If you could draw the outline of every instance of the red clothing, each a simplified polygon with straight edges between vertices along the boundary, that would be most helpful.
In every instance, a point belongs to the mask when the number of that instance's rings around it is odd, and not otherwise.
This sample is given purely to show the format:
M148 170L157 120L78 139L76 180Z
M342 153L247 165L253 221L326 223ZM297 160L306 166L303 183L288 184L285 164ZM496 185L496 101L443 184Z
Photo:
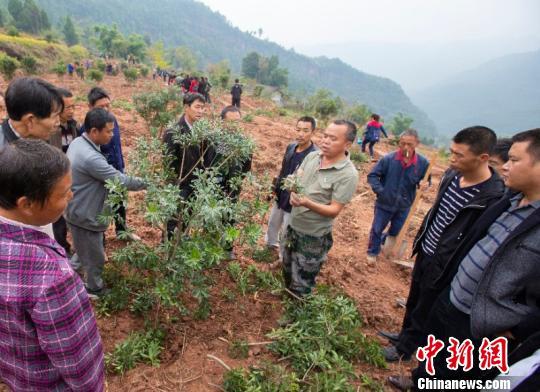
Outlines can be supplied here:
M397 150L396 154L394 159L400 161L403 167L403 168L407 168L413 165L417 165L418 158L416 152L413 152L413 155L411 159L407 162L405 162L405 158L402 153L401 150Z
M196 80L192 80L190 85L189 92L192 93L197 93L198 91L198 82Z

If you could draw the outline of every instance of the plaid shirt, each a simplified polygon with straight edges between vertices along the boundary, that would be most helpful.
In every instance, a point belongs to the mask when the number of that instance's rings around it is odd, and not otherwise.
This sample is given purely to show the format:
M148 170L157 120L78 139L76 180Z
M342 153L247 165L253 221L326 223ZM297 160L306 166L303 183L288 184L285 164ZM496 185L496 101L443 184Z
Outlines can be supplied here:
M64 251L57 243L45 234L33 229L0 222L0 377L13 391L104 391L103 348L91 305L82 282L70 267Z

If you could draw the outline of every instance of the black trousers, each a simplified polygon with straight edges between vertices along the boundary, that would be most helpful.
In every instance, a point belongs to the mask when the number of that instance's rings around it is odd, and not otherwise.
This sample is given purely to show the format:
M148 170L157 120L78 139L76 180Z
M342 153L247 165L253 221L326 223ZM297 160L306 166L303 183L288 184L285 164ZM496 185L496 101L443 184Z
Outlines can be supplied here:
M67 240L67 224L63 216L61 216L57 221L53 223L53 232L55 240L63 247L68 255L71 253L71 244Z
M427 335L425 332L425 323L436 300L441 291L433 287L432 275L429 268L433 268L434 260L421 251L417 256L412 275L412 280L409 294L406 305L406 310L399 337L399 341L396 347L400 354L408 355L412 355L420 345L425 345Z
M241 98L239 97L232 97L232 106L237 106L235 107L240 108L241 103L240 105Z
M125 231L127 223L126 218L126 209L124 205L120 205L117 210L114 218L115 224L115 230L117 235L121 232Z
M457 309L450 301L450 287L448 286L440 294L436 300L426 321L425 329L429 334L433 334L435 338L443 341L445 346L434 359L435 376L431 376L426 372L425 362L420 362L418 367L412 371L413 382L417 387L419 378L453 379L460 380L486 380L493 379L497 374L496 368L486 371L479 368L478 352L482 342L482 338L473 338L471 331L471 323L470 316ZM474 345L473 358L473 368L466 372L460 367L456 370L448 369L446 360L448 359L450 354L447 350L450 337L454 337L461 343L466 339L470 339ZM509 342L509 353L517 342Z

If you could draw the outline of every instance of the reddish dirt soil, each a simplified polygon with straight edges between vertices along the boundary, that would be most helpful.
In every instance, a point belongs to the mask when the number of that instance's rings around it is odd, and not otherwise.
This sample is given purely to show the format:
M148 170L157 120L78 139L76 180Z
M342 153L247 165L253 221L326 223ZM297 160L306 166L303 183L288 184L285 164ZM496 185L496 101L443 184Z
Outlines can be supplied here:
M227 344L217 338L246 339L250 342L267 341L265 334L275 328L281 312L281 302L279 297L263 292L242 297L238 293L232 303L221 294L224 288L234 291L235 284L231 281L223 265L210 272L217 284L212 290L212 312L209 320L201 321L185 318L177 323L175 337L169 340L161 365L157 368L141 365L122 376L107 375L107 390L113 391L218 391L225 368L206 356L210 354L222 359L229 367L246 366L257 363L262 359L277 360L262 346L253 346L246 360L231 359L227 353ZM364 332L378 339L383 344L387 343L376 336L377 330L399 331L404 311L396 303L396 298L407 298L411 270L381 257L375 266L368 266L365 257L370 226L373 216L374 196L367 183L366 176L374 163L359 165L360 179L356 195L351 203L347 205L334 224L334 245L317 282L340 287L355 300L365 323ZM294 138L294 119L276 116L272 118L255 115L252 122L244 124L245 131L256 140L257 146L252 169L257 174L277 175L285 148ZM130 332L142 329L145 321L126 312L98 320L106 352L111 351L116 343L127 337ZM113 111L120 123L124 152L129 167L129 153L136 138L146 132L145 122L134 111L115 107L113 102ZM139 81L134 85L127 84L122 77L106 77L101 85L107 89L114 100L130 101L134 94L159 87L160 83L149 80ZM432 203L444 167L437 163L433 169L433 186L422 198L405 238L410 252L410 245L424 215ZM85 96L92 84L66 76L61 79L53 75L47 75L46 79L57 85L71 89L76 97L76 120L82 121L87 109ZM390 364L386 371L364 364L357 364L357 373L365 373L384 384L386 389L392 390L385 380L390 374L406 373L414 363ZM134 209L132 202L128 212L128 223L148 243L159 242L159 232L147 227ZM267 101L246 97L242 101L243 116L258 109L272 109L274 105ZM215 97L208 113L216 113L230 101L228 95ZM108 253L124 244L120 241L116 241L111 228L107 234ZM382 155L394 148L384 141L375 148L378 156ZM237 250L241 264L254 263ZM141 194L131 193L130 200L141 199ZM430 158L435 151L422 149ZM6 84L0 82L0 87L4 92Z

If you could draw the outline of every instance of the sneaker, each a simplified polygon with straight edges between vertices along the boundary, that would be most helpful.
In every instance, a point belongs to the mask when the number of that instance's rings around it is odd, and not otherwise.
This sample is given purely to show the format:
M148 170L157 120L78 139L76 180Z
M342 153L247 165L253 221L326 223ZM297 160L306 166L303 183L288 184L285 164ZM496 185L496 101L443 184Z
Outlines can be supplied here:
M368 255L366 256L367 264L371 266L371 265L375 265L377 261L377 256L373 255Z
M103 287L102 289L98 290L91 290L87 288L86 290L87 290L88 297L92 300L98 300L105 296L106 295L111 291L109 288Z
M386 361L389 362L396 362L400 361L404 362L406 361L410 361L411 357L411 355L404 354L399 352L397 348L395 346L391 345L383 348L383 355Z

